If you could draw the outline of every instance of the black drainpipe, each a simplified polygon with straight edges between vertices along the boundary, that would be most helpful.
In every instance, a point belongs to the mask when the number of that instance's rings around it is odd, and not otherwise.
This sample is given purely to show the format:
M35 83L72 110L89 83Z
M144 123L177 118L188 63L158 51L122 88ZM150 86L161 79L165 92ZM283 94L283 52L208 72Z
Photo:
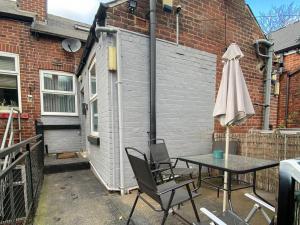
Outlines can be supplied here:
M150 141L154 139L156 139L156 0L150 0Z

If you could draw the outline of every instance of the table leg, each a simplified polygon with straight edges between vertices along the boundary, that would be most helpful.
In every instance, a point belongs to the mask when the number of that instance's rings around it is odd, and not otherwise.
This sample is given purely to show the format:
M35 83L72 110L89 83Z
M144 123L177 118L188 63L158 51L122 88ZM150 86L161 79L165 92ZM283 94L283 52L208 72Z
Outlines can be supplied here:
M198 169L199 174L198 174L197 189L196 190L200 189L201 185L201 183L202 175L201 177L202 171L202 165L199 165L199 171Z
M232 178L232 173L230 172L228 172L228 181L227 179L228 188L227 186L228 192L228 200L229 206L231 211L233 211L233 208L231 199L231 195L232 185L231 186Z

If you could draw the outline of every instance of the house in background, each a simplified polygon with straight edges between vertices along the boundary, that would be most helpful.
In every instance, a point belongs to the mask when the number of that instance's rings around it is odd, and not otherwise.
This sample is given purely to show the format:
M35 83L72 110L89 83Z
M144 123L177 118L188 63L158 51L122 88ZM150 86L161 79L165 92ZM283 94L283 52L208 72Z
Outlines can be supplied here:
M264 76L258 69L258 60L253 46L254 40L265 38L244 0L216 1L203 0L179 1L173 1L172 11L165 11L162 2L158 0L156 13L157 23L156 34L157 38L156 91L156 136L165 139L171 156L176 157L211 152L212 133L217 132L223 132L223 128L214 122L212 115L216 93L220 83L223 64L221 58L227 46L233 42L237 43L245 55L241 62L242 69L255 107L256 114L243 125L233 129L233 132L246 132L251 128L261 129L263 124L264 86ZM135 186L133 175L125 154L124 147L131 146L136 147L148 154L148 144L150 128L150 105L149 0L139 0L136 8L128 8L128 1L117 0L109 3L100 5L94 21L77 71L83 108L81 127L86 136L83 148L87 150L89 159L94 171L109 190L118 190L125 191ZM176 6L179 2L181 6L180 14L176 16Z
M280 86L280 90L278 108L278 127L295 128L300 128L300 21L299 21L278 30L270 34L270 38L274 43L274 49L275 53L278 57L281 63Z
M36 134L35 125L35 121L42 121L44 125L45 143L48 146L49 152L78 151L81 149L81 134L79 118L79 101L77 93L77 79L75 72L82 52L82 48L77 52L68 52L62 48L62 41L67 38L71 38L79 40L84 47L88 34L89 25L81 23L53 15L47 13L47 0L20 0L16 1L8 0L0 0L0 133L1 141L7 122L9 109L16 106L21 112L22 135L23 139L31 137Z

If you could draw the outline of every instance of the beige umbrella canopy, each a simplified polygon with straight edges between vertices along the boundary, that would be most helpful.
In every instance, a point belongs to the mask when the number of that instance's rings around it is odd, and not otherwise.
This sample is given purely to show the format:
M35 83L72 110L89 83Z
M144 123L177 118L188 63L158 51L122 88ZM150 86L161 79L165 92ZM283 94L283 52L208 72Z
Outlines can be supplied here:
M227 50L222 57L224 64L221 81L214 109L213 116L219 120L221 125L226 127L226 136L225 159L225 165L228 161L229 143L229 126L232 126L240 124L255 113L250 97L243 74L240 65L239 60L244 56L237 44L234 43L229 46ZM227 204L227 192L224 192L223 211L225 211ZM225 173L224 182L224 188L227 189L227 173Z

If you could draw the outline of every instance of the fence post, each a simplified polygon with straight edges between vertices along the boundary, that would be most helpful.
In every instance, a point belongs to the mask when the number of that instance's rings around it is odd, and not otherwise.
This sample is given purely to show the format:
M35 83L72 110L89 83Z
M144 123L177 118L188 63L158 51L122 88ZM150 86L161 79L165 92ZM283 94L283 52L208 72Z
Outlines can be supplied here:
M11 213L13 224L16 225L16 221L15 204L14 194L13 181L13 172L12 170L8 173L9 185L10 201Z
M30 143L26 144L26 150L28 153L28 160L29 164L28 162L29 169L30 185L31 191L32 203L32 207L34 207L34 192L33 185L32 170L31 155L30 148L30 144L28 144Z
M36 133L37 135L41 134L42 135L41 140L42 140L42 144L43 154L44 152L44 147L45 149L44 144L44 132L43 123L40 121L36 120L35 123Z

